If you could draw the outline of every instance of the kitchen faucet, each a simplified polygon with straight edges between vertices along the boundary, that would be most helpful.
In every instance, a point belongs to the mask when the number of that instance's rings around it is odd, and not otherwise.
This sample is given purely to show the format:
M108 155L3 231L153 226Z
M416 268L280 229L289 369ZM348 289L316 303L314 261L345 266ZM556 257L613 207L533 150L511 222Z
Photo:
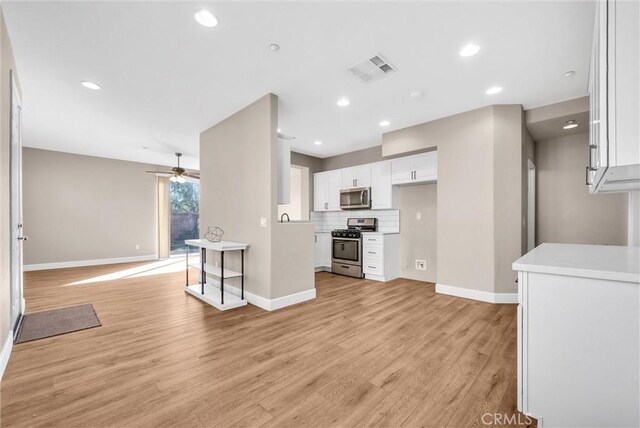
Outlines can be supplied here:
M290 219L288 214L287 213L283 213L281 216L280 221L282 224L284 221L283 219L285 215L287 218L287 222L290 222Z

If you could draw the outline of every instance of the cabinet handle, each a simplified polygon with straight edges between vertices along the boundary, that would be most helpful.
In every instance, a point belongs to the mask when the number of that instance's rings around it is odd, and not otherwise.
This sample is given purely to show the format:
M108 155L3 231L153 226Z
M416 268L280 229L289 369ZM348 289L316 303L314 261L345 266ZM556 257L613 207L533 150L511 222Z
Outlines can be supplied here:
M314 235L315 239L316 244L317 242L317 235Z
M372 266L369 265L368 268L372 269L376 269L376 267Z
M597 171L597 168L592 167L589 165L590 166L586 166L585 179L585 183L588 187L589 186L593 184L589 179L589 173L592 172Z
M328 202L325 202L324 206L325 204L325 209L328 209Z
M378 254L376 252L372 252L370 251L367 253L372 254Z

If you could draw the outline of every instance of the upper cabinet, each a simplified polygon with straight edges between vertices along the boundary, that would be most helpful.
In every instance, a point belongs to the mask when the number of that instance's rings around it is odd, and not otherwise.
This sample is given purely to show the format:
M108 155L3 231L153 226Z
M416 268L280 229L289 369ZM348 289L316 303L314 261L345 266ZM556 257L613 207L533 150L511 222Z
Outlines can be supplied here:
M341 170L337 170L335 171L324 172L314 174L314 211L333 211L340 210Z
M343 189L365 187L370 187L372 182L372 177L371 164L366 164L353 167L347 168L341 170L341 188Z
M433 151L416 155L392 160L392 185L401 184L416 183L433 182L437 180L437 152Z
M372 164L370 167L371 185L371 205L373 209L388 209L392 208L392 172L391 161L384 161Z
M428 183L437 181L437 151L427 153L368 164L337 170L322 172L314 174L314 211L340 211L340 190L352 188L371 187L371 209L389 209L394 208L393 185L406 184Z
M604 0L597 3L589 83L590 103L590 129L589 162L586 168L587 182L591 192L622 191L640 189L640 125L638 119L640 115L640 41L638 35L640 31L640 3L636 1Z

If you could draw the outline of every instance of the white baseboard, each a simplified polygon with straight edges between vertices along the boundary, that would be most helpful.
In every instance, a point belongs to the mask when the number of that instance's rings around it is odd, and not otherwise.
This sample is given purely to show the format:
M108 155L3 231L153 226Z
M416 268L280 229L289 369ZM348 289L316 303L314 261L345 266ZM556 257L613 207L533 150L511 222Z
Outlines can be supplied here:
M36 264L24 265L23 270L26 271L32 271L54 269L68 268L89 266L113 264L135 262L158 260L158 255L145 255L143 256L139 256L103 259L85 260L77 261L59 262Z
M268 311L272 311L314 299L316 298L316 288L308 290L273 299L269 299L244 290L244 297L247 302ZM230 285L225 284L225 291L240 297L241 293L240 288Z
M2 378L5 370L9 360L13 345L13 330L9 330L7 338L3 345L2 350L0 356L0 381Z
M438 293L475 300L491 303L500 304L518 304L518 293L494 293L464 288L441 284L436 284L435 291Z

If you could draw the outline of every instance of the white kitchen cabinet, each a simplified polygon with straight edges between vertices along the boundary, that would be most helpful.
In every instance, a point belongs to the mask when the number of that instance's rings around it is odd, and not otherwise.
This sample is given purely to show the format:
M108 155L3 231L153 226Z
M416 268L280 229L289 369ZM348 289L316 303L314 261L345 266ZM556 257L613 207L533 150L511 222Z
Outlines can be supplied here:
M315 266L316 270L330 270L331 264L331 237L330 233L315 233Z
M517 409L538 419L538 426L551 427L582 426L605 427L640 426L640 274L639 270L640 251L637 247L557 244L544 243L512 264L518 275L517 345Z
M412 156L394 159L392 161L392 185L432 182L437 181L437 151L434 151Z
M343 189L365 187L371 187L372 178L371 163L343 169L341 171L341 188Z
M314 174L314 211L335 211L340 210L340 184L341 176L340 169L336 171L323 172Z
M367 232L363 234L363 270L366 279L386 282L395 279L399 277L399 234L385 234L377 232Z
M328 177L327 183L328 201L328 211L336 211L340 210L340 200L341 178L341 174L340 169L336 171L330 171L327 173Z
M314 211L328 211L328 175L325 173L315 173L313 177L314 181Z
M640 42L640 4L636 1L602 0L596 4L596 12L589 83L590 103L590 124L589 163L586 168L586 180L591 192L624 191L640 189L640 126L638 120L640 116Z
M391 161L384 161L371 164L371 205L373 209L388 209L392 208L392 192L391 169Z

